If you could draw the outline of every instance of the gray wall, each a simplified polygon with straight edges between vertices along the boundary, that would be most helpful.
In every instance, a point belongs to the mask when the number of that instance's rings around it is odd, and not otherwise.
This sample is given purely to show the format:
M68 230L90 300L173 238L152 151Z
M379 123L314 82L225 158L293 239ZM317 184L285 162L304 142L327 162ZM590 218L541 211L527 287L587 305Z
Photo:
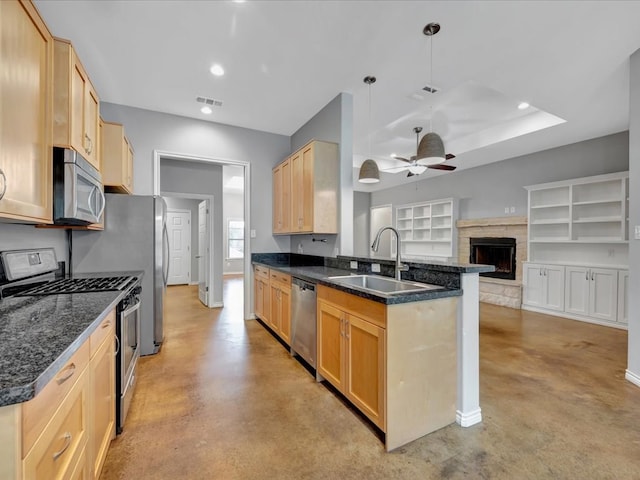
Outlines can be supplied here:
M164 196L168 209L174 209L189 210L191 213L191 265L190 269L191 273L191 283L198 283L200 276L199 267L197 258L199 245L198 224L198 209L199 203L203 200L184 198L170 197Z
M66 235L64 229L48 229L36 228L31 225L25 225L9 223L0 223L0 251L9 250L23 249L47 247L54 247L58 261L63 261L67 262L67 252Z
M370 256L370 246L369 242L370 220L371 194L367 192L353 192L354 218L353 224L354 234L354 247L353 252L355 256Z
M212 230L214 247L213 254L213 261L214 277L212 282L213 294L213 302L222 304L223 261L223 238L222 173L222 166L205 163L166 159L161 159L161 167L160 186L162 192L172 192L190 194L204 194L213 196L213 226Z
M527 192L522 186L628 170L629 164L629 154L628 131L543 151L475 168L446 174L404 186L400 186L371 193L371 206L393 204L395 213L395 206L420 201L452 197L459 198L459 218L467 219L518 215L527 216ZM505 207L515 207L514 213L505 213Z
M297 150L313 139L331 142L339 144L340 168L339 222L338 235L324 235L320 236L302 235L291 235L289 248L291 252L297 252L300 244L305 254L328 256L335 256L337 249L341 254L348 255L352 253L353 243L353 150L352 146L353 104L353 98L351 94L341 93L324 107L304 125L291 136L291 153ZM326 243L311 241L314 237L318 239L327 239Z
M104 120L122 123L134 149L134 190L137 195L153 194L153 154L155 149L176 154L209 158L222 161L229 160L250 162L251 176L251 228L256 230L256 237L251 239L251 249L255 252L289 251L289 239L279 240L273 237L271 232L272 206L271 169L291 152L290 137L252 130L114 104L101 103L101 114Z
M236 220L244 218L243 206L244 196L240 193L223 192L223 238L224 240L223 255L224 260L223 273L243 273L243 259L227 259L227 240L228 220L231 219Z
M640 241L634 238L634 230L640 223L640 48L631 56L630 85L629 163L629 182L630 198L629 227L630 231L629 238L629 282L628 305L629 309L628 338L628 371L640 380L640 298L637 294L640 290Z

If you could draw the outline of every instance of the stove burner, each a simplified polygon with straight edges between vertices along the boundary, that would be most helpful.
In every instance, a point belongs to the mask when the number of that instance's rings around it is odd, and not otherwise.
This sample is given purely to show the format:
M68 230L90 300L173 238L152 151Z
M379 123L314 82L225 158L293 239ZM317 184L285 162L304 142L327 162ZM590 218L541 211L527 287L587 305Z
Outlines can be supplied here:
M127 285L131 282L132 277L126 276L119 276L115 277L83 278L60 279L52 281L22 292L16 296L53 295L58 294L83 293L124 290Z

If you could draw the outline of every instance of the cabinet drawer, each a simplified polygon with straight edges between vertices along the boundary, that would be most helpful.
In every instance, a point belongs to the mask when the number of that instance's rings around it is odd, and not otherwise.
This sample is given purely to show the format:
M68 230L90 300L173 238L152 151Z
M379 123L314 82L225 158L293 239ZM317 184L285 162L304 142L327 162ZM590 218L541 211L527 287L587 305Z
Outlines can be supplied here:
M22 444L23 458L33 445L68 393L80 379L82 373L88 365L90 352L90 342L86 341L63 367L35 398L24 403L22 409L23 435Z
M387 309L385 304L373 301L332 288L322 285L318 285L317 294L317 298L324 300L336 306L347 313L353 314L369 322L382 328L386 328L387 318Z
M102 344L105 338L109 337L113 340L115 333L115 310L112 310L91 335L90 340L90 355L92 358Z
M257 277L259 277L265 280L265 281L269 281L269 270L268 268L256 265L254 268L256 278Z
M291 276L287 274L274 270L270 270L270 282L275 282L283 284L289 286L291 285Z
M40 479L49 480L65 478L67 474L76 466L77 458L83 451L86 444L87 433L86 428L86 370L79 375L78 380L49 423L26 456L23 465L23 471L25 478L36 480Z

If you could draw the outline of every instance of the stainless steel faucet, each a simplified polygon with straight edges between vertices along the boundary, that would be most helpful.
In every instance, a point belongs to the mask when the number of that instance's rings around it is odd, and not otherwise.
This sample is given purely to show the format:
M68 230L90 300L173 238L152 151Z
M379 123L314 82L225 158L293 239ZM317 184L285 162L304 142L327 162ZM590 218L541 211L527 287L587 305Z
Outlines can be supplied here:
M400 261L401 243L400 235L396 229L390 226L386 226L379 229L377 233L374 241L371 246L372 250L376 253L378 251L381 235L385 230L390 230L395 233L396 241L396 279L401 281L401 271L408 271L409 267L407 265L403 265Z

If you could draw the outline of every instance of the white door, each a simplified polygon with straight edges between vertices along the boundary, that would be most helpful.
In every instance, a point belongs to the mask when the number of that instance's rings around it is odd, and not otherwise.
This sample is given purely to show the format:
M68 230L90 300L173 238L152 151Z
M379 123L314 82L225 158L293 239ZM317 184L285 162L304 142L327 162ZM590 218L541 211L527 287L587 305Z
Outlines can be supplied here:
M543 292L543 278L542 273L543 269L540 265L532 264L524 265L523 276L524 289L523 296L523 304L527 305L543 307L544 305Z
M185 284L190 283L191 249L191 232L190 219L191 215L190 211L167 209L167 229L169 240L169 273L168 285Z
M548 265L544 267L543 272L545 291L544 298L546 298L546 303L545 308L561 311L565 310L564 309L565 270L563 266Z
M198 266L199 278L198 289L200 302L207 306L208 306L208 282L209 261L207 253L208 252L207 229L207 201L203 201L199 203L198 218Z

